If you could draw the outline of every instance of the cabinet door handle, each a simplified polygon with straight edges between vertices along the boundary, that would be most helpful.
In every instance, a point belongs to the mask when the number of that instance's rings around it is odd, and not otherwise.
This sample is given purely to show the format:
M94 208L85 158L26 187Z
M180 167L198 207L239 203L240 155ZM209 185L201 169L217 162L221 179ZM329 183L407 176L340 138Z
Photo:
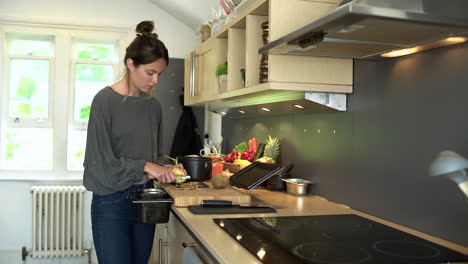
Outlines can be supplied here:
M165 241L164 243L162 239L159 239L159 263L162 264L163 264L163 256L162 258L163 250L163 246L167 246L167 244Z
M190 92L190 97L194 97L195 95L195 75L196 77L195 71L196 67L195 66L195 62L196 56L195 52L192 52L191 55L191 63L190 80L190 88L189 86Z
M182 244L183 248L190 247L195 247L198 246L194 243L190 243L182 242Z

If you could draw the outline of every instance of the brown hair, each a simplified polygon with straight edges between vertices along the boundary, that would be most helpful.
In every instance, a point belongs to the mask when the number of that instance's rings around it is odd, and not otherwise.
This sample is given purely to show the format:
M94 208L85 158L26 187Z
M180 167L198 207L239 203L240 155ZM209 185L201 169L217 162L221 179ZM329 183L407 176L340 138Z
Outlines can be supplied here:
M157 38L159 34L153 33L154 27L154 21L143 21L138 24L136 28L137 36L133 41L126 49L126 53L124 58L124 62L125 66L128 58L132 59L134 66L137 67L142 64L147 64L152 63L157 60L163 58L169 65L169 58L168 51L163 42ZM127 69L127 75L128 73L128 67ZM130 88L128 92L130 94Z

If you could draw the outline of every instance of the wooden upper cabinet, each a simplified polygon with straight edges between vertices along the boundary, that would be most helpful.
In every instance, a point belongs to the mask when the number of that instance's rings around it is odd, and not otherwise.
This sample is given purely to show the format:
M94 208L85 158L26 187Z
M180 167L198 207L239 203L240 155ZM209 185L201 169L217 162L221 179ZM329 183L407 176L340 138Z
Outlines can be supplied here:
M269 20L269 41L277 39L324 16L336 9L343 0L256 0L237 14L239 15L231 21L215 34L196 48L193 55L189 54L186 58L185 99L185 105L202 104L217 101L240 100L244 97L261 96L277 90L290 91L352 93L353 75L353 59L331 58L290 55L268 55L268 83L259 83L260 63L263 55L257 52L263 45L261 24ZM216 73L216 66L228 61L227 91L220 94ZM192 92L190 93L190 82L193 78Z
M193 51L185 57L185 82L184 95L185 105L194 105L199 104L216 99L216 97L219 93L219 85L217 80L216 71L217 65L226 60L226 41L220 39L210 38L204 42Z

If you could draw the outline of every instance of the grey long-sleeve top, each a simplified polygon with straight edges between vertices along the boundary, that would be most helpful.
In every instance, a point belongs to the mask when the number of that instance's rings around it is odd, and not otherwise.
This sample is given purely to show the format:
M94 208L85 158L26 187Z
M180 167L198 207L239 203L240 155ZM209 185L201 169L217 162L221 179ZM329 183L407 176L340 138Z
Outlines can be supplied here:
M86 189L100 195L108 194L124 190L134 184L144 183L146 179L144 171L144 166L147 161L156 162L158 155L161 155L160 147L161 137L161 123L162 115L160 103L153 97L147 94L140 96L130 96L123 102L124 96L116 92L110 87L105 87L93 98L88 126L83 180Z

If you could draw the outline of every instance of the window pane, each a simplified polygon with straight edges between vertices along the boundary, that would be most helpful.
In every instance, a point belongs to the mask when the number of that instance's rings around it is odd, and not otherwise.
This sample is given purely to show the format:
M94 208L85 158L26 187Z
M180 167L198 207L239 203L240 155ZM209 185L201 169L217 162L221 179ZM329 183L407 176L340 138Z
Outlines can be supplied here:
M69 130L68 141L67 166L68 170L83 170L83 166L86 142L87 131L77 130Z
M9 170L51 170L53 166L53 129L49 128L8 128L2 129L1 148L0 152L1 162L1 168Z
M21 117L44 118L48 118L49 92L49 61L47 60L10 59L10 83L9 106L9 117Z
M24 55L45 56L53 56L53 47L51 41L29 40L13 39L11 41L9 53L12 55Z
M112 61L113 59L113 45L97 44L86 44L80 43L79 45L78 43L75 52L75 58L85 60L108 61Z
M113 66L109 65L78 64L77 65L75 87L75 98L74 121L87 121L89 117L89 113L92 100L98 91L108 85L111 85L113 81Z

